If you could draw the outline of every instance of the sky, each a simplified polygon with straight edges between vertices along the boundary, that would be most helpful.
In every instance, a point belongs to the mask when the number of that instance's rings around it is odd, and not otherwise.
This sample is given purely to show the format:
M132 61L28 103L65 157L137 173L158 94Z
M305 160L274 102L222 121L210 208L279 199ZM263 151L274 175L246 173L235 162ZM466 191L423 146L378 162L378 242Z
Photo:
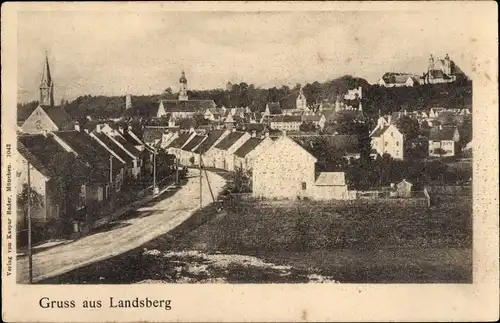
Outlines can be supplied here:
M176 92L181 71L185 70L189 89L224 88L227 82L247 82L262 87L268 87L327 80L347 74L367 79L370 83L374 83L386 72L406 72L420 75L427 69L429 54L442 58L447 54L469 75L474 58L470 44L475 41L481 27L459 22L468 21L470 12L426 11L375 11L262 12L110 11L21 11L18 16L18 100L24 102L38 99L38 89L46 50L55 86L55 100L72 100L81 95L135 95L159 93L170 86Z

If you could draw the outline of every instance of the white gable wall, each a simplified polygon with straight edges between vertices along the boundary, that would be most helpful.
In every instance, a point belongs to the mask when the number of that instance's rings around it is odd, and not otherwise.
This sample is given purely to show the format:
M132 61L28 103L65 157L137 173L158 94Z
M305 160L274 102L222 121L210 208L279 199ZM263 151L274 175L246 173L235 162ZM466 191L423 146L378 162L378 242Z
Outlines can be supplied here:
M284 198L295 199L298 197L310 197L314 195L315 170L315 165L316 159L304 149L287 137L282 137L272 144L265 152L255 159L253 169L253 195L258 198ZM285 150L288 153L284 154Z

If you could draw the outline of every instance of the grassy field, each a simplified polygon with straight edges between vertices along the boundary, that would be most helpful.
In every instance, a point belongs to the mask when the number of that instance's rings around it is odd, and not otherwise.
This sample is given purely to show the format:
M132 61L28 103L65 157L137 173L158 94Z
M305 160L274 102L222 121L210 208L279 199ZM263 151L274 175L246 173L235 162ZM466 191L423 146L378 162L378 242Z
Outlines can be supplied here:
M281 202L268 202L246 201L233 208L226 206L218 212L219 205L211 205L197 212L184 223L169 233L152 241L136 251L67 274L49 282L123 283L144 281L181 282L211 282L221 280L234 283L265 282L309 282L311 275L344 283L472 283L472 210L470 197L459 197L429 208L402 206L387 207L384 203L366 203L362 201L336 202L293 201ZM177 268L176 275L172 274L172 268Z

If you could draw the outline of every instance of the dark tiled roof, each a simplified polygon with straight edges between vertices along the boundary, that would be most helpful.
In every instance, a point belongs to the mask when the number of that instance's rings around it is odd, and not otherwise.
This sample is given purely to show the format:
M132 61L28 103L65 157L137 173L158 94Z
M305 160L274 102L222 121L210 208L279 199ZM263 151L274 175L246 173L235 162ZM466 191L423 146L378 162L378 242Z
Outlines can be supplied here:
M179 136L168 145L167 148L181 148L188 140L191 136L191 133L180 133Z
M437 128L431 128L429 136L429 140L434 141L444 141L442 140L448 141L452 141L455 133L455 128L451 128L445 127L441 129Z
M201 145L194 151L197 153L204 153L210 149L215 143L223 134L226 130L212 130L208 135L208 136L205 141L203 141Z
M138 137L136 133L134 138L131 134L129 133L133 131L129 130L125 130L123 134L122 134L125 139L129 142L134 145L142 145L144 144L142 141L138 140L139 139L139 135ZM137 139L136 139L135 137L137 137ZM160 138L161 140L161 137Z
M41 107L55 124L57 125L59 129L62 129L69 125L72 121L71 117L67 113L64 107L58 106L41 106Z
M120 136L114 136L113 139L114 139L120 144L129 152L133 154L134 156L139 157L142 155L141 151L140 151L131 143L122 137Z
M251 138L245 142L241 147L236 150L234 154L239 157L244 157L250 152L258 146L264 139L258 138Z
M102 163L103 164L108 165L111 154L103 147L98 142L85 132L73 131L58 131L53 133L60 138L66 143L75 151L80 155L86 160L92 164Z
M321 115L303 115L301 117L303 122L304 121L311 121L315 122L313 121L319 122L321 118Z
M233 132L229 134L224 138L224 139L215 146L215 148L223 150L227 150L229 148L245 134L244 132Z
M215 108L215 102L212 100L188 100L184 101L174 100L162 100L163 106L166 113L173 112L205 112L207 108Z
M21 156L22 156L27 160L29 164L37 170L43 175L49 178L54 177L54 173L49 169L44 166L38 159L38 158L33 155L19 140L17 144L17 149ZM18 170L21 171L25 171L23 170Z
M130 164L133 162L133 158L118 145L110 138L105 134L103 133L94 133L97 138L113 151L123 160L127 163Z
M276 116L271 119L271 122L294 122L301 123L302 121L302 117L300 116L288 115L285 115L281 116Z
M187 143L187 144L181 149L187 151L191 151L199 145L206 137L206 136L201 135L197 135Z
M379 137L390 127L388 126L381 126L383 127L379 127L372 135L372 137Z
M70 153L65 150L54 138L50 137L46 137L41 134L36 135L20 135L17 140L34 156L38 159L45 168L56 174L57 174L57 170L53 168L53 165L51 165L51 158L54 156L68 156Z

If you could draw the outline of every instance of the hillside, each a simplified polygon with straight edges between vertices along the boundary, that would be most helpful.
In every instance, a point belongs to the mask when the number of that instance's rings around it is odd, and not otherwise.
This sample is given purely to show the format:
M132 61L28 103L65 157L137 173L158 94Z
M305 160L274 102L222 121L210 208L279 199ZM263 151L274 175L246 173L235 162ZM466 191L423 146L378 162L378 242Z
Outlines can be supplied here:
M467 107L472 110L472 82L462 83L427 85L413 87L387 88L376 85L371 85L364 79L347 75L339 78L321 83L317 82L303 86L303 90L309 105L317 105L322 102L334 102L337 96L346 93L348 89L363 87L363 111L370 116L375 116L379 114L386 114L404 109L409 111L425 109L435 106L447 108ZM187 91L190 99L214 100L217 106L234 107L248 106L253 111L264 111L267 102L280 102L280 106L284 109L290 109L295 108L295 101L300 89L300 84L292 88L286 86L263 89L243 82L239 84L234 84L230 90L223 90L219 89L198 91ZM94 118L116 118L121 116L125 108L125 96L97 96L85 95L65 104L66 111L75 118L90 116ZM132 96L133 109L132 114L147 117L153 115L161 99L175 99L176 95L168 88L164 93L155 95L141 96ZM18 104L18 120L25 120L37 105L36 101L24 104Z

